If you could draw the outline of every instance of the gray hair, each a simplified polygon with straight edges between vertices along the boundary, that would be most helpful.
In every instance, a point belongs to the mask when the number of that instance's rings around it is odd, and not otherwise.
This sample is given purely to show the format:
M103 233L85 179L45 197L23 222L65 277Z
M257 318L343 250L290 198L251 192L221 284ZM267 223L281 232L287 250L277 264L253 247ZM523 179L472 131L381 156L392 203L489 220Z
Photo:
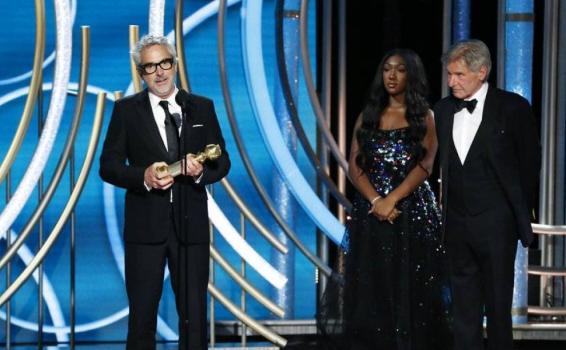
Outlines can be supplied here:
M139 66L141 62L140 56L142 51L151 46L158 45L164 46L172 56L175 63L177 56L175 47L168 41L166 37L148 34L144 36L136 43L135 47L131 50L131 54L136 66Z
M486 80L489 75L492 66L490 53L488 48L484 42L476 39L469 39L471 40L462 41L455 44L442 56L442 63L445 65L455 61L462 60L472 72L478 72L483 65L487 68Z

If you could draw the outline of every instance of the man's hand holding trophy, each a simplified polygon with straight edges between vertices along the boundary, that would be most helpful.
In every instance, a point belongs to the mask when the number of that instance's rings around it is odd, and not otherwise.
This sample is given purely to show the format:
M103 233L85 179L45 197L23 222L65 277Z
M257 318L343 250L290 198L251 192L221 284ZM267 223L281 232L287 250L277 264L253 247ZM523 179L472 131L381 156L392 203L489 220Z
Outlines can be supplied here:
M222 153L220 146L217 144L208 144L203 151L199 152L195 155L191 154L186 155L190 157L195 161L202 164L208 160L214 160L218 158ZM158 178L162 178L169 175L175 177L183 173L183 166L185 166L185 160L181 160L166 166L165 165L156 167L155 171Z

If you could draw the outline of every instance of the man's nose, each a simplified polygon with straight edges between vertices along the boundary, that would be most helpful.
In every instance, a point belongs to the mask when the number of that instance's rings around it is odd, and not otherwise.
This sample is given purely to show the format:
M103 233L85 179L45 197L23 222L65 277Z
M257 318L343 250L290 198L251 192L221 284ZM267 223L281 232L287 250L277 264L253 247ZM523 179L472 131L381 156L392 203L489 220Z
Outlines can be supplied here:
M455 84L455 77L453 76L449 76L448 79L448 86L451 87Z

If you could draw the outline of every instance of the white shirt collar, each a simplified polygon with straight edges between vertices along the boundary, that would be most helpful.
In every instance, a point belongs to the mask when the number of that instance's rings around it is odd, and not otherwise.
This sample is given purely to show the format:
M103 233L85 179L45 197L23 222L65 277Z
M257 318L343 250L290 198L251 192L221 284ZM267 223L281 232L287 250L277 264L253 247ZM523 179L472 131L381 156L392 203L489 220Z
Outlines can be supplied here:
M478 104L483 104L486 98L486 97L488 90L488 83L484 82L478 90L471 97L464 99L467 101L475 99L478 101Z
M164 99L156 95L148 90L148 93L152 109L156 109L160 101L165 100ZM176 106L175 97L178 93L178 89L175 85L175 88L172 94L166 99L168 102L170 106Z

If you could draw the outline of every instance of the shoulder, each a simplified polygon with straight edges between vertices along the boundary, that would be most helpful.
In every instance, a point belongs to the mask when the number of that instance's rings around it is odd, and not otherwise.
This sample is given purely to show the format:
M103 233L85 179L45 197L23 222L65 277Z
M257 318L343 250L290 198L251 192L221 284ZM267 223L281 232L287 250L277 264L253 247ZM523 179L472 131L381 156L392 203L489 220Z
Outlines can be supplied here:
M355 130L359 129L361 127L363 120L363 112L362 112L357 116L356 121L354 127Z
M191 92L188 96L189 102L194 104L198 106L213 106L213 100L209 98L199 95L192 93Z
M121 99L115 101L115 108L126 108L135 104L141 101L148 96L146 91L145 90L135 94L126 96L121 98Z
M425 115L425 120L427 123L432 122L434 122L435 114L435 113L432 109L428 109L428 110Z
M450 96L443 98L436 103L434 104L433 109L429 115L432 115L437 122L442 121L443 118L444 120L444 116L449 114L452 110L453 102L453 98Z
M516 93L497 88L494 89L496 98L500 99L499 100L505 107L514 109L517 108L530 108L530 104L527 99L520 95Z
M440 113L447 109L452 103L453 98L450 96L448 96L441 99L433 105L433 110L435 114Z

